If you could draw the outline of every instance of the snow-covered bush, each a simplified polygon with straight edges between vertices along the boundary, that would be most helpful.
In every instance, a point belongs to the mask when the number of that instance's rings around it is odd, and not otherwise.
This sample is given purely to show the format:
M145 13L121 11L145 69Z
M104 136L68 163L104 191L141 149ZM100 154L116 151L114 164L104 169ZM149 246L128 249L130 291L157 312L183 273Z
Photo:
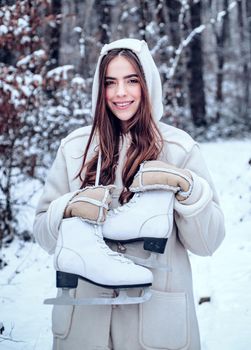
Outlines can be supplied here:
M50 25L56 20L52 15L48 15L49 20L44 22L40 14L45 8L48 12L48 1L36 1L36 7L31 6L29 1L16 1L14 6L3 6L0 11L0 47L5 54L1 56L0 71L0 204L0 243L12 240L14 235L21 233L17 223L18 213L21 206L28 205L33 194L32 190L20 196L19 188L28 178L44 183L46 169L50 166L60 141L65 134L78 126L85 125L89 120L90 105L87 101L86 92L86 83L80 76L75 74L74 67L68 65L60 67L52 68L49 55L49 49L39 34L44 30L46 25Z

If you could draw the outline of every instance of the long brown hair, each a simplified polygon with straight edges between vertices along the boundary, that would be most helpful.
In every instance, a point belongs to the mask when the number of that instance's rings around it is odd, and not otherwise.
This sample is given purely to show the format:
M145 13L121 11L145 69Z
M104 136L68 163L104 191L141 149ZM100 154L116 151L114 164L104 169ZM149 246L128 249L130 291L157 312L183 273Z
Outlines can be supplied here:
M163 143L162 137L154 121L151 110L151 106L143 70L138 57L130 49L113 49L104 56L100 64L99 71L99 86L98 95L93 124L92 128L84 155L82 166L77 176L79 177L82 183L81 189L88 185L94 185L95 181L98 157L97 152L91 160L87 162L87 154L90 147L91 143L95 136L98 136L99 143L98 147L101 154L102 160L101 165L100 184L105 185L114 184L115 180L115 173L119 158L119 139L123 132L120 120L111 112L106 103L105 96L105 81L107 68L112 59L119 55L125 57L133 66L139 78L141 89L141 101L138 109L135 115L127 123L126 133L130 133L131 139L131 143L127 152L126 161L122 173L122 178L124 189L121 194L119 200L121 204L126 202L132 197L132 193L128 190L141 163L146 160L153 160L157 159L162 149ZM83 179L81 176L84 167L86 171Z

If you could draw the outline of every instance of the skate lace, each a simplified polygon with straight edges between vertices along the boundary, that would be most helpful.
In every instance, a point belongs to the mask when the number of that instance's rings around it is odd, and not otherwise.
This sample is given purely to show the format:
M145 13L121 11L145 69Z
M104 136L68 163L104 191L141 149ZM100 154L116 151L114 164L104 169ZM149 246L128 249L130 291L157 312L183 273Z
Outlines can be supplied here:
M117 260L121 262L121 263L134 264L131 260L123 256L121 253L115 252L108 247L105 242L103 238L103 236L100 230L102 229L97 225L94 225L95 231L95 235L96 235L98 239L97 238L98 243L102 249L106 252L106 254ZM99 184L100 175L101 169L101 152L99 149L98 158L97 168L95 182L95 186L98 186ZM133 202L133 200L129 201L133 203L135 202L135 198ZM128 207L129 202L126 204ZM134 195L133 199L135 197Z
M132 261L127 258L123 257L125 256L121 254L110 249L105 242L102 235L99 230L101 228L97 226L99 225L95 225L95 234L97 237L97 241L100 247L104 250L106 254L119 261L123 263L132 264Z
M129 209L136 203L138 198L139 198L140 194L141 193L136 193L133 197L129 202L118 207L110 210L109 211L107 215L107 216L111 216L116 215Z

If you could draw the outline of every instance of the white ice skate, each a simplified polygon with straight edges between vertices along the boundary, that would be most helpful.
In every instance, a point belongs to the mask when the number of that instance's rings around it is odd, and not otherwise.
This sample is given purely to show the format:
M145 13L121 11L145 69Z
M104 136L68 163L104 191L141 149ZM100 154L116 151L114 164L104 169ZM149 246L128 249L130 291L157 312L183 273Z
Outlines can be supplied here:
M143 250L151 251L151 256L147 259L125 255L137 264L148 267L160 269L168 270L168 266L160 264L158 261L158 254L164 252L168 238L171 234L173 226L173 217L174 195L173 191L161 190L150 190L150 191L135 193L134 197L126 204L109 211L105 222L103 226L103 237L109 241L117 241L123 243L127 243L144 240Z
M104 242L102 234L102 227L89 223L78 217L73 217L62 221L54 257L54 263L57 274L57 288L62 288L62 293L60 297L52 299L45 300L45 304L60 304L86 305L109 304L128 304L141 303L150 299L151 293L149 286L151 286L153 278L151 271L143 267L136 265L131 261L120 254L111 250ZM100 298L91 298L75 299L70 296L69 289L78 287L78 279L82 279L102 287L116 290L117 297L110 297L100 296ZM138 297L129 297L124 290L130 288L143 288L144 294Z

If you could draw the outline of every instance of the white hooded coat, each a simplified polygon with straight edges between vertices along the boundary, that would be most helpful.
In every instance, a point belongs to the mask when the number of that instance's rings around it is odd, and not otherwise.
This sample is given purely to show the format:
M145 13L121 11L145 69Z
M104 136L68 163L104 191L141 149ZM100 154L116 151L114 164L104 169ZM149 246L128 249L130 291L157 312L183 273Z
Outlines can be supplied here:
M212 255L224 238L224 220L213 184L197 143L183 131L159 122L163 112L161 83L159 73L145 42L133 39L121 39L103 47L94 77L92 96L93 112L96 106L98 87L98 71L101 58L112 48L127 48L133 50L138 56L143 68L151 102L153 115L163 136L164 146L159 159L190 171L193 177L194 185L190 197L182 202L175 201L175 220L172 234L167 244L164 254L160 254L159 259L161 263L167 263L170 268L169 272L154 270L153 295L150 301L139 305L103 306L57 306L53 308L52 325L54 340L53 349L68 350L91 350L95 349L132 350L200 350L200 342L193 295L191 270L187 250L202 256ZM60 224L63 219L63 213L70 200L80 188L80 180L75 177L81 166L83 153L92 127L83 127L73 132L62 140L55 160L50 171L37 209L34 227L34 233L38 243L51 254L54 252ZM112 207L118 206L118 198L122 188L121 174L129 139L125 136L121 138L119 163L116 172L115 184L117 188L113 195ZM100 294L101 288L79 280L78 288L72 293L76 297L95 297ZM150 254L142 249L142 243L126 244L127 254L146 257ZM96 150L97 143L93 141L89 154L90 159ZM111 248L117 250L117 245L112 243ZM108 294L113 291L103 290Z

